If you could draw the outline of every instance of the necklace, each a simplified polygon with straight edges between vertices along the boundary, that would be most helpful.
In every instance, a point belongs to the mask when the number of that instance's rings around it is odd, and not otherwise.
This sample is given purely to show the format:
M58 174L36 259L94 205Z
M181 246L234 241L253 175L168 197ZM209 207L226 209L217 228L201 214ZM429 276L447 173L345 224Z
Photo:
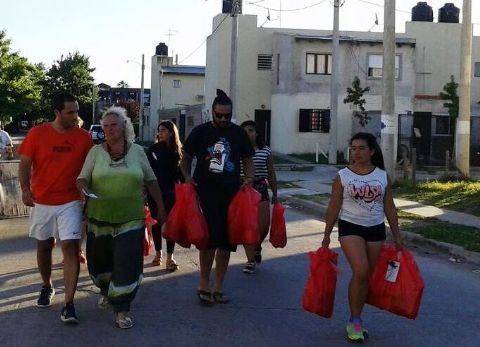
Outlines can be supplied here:
M108 152L111 159L111 160L116 161L117 161L125 157L127 149L127 143L125 139L123 142L123 149L121 153L113 152L109 144L107 143L106 142L107 152Z

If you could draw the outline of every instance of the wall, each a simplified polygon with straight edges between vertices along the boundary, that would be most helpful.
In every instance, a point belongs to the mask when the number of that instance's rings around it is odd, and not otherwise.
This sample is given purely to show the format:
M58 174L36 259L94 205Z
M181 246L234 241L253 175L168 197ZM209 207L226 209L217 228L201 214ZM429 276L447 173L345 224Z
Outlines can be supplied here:
M162 99L164 109L175 108L184 105L192 105L202 103L203 101L196 98L197 95L204 95L204 85L205 77L201 75L189 75L165 73L163 75L163 85L162 89L164 94ZM181 80L181 88L173 88L173 80Z
M25 206L22 201L22 197L20 185L18 179L18 170L19 160L13 160L11 161L0 161L0 219L12 217L25 216L29 214L29 207Z

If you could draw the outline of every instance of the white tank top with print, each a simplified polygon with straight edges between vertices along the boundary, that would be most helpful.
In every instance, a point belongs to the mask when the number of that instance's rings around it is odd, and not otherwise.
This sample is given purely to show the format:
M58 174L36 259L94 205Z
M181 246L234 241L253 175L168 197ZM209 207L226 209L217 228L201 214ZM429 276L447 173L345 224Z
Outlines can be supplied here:
M380 224L384 222L384 196L388 184L386 172L377 167L371 172L364 175L355 173L350 168L344 168L338 172L343 188L343 201L340 213L339 218L348 222L368 227Z

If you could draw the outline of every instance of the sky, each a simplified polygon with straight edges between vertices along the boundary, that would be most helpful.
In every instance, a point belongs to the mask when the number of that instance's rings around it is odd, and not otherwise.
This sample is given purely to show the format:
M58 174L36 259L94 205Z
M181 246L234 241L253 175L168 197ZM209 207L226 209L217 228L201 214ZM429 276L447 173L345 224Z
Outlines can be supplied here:
M141 55L145 54L145 88L150 87L150 60L159 41L169 44L169 53L178 54L179 64L204 65L206 54L206 37L212 32L212 18L222 10L222 0L84 0L80 1L66 0L0 0L0 30L5 30L12 43L12 48L33 63L42 62L48 67L62 56L77 51L90 57L91 66L95 68L94 77L96 83L106 83L114 87L120 80L126 80L131 87L140 87L141 73ZM330 30L333 26L333 0L243 0L243 14L258 14L258 24L267 27L298 28ZM383 31L383 10L384 0L344 0L340 12L340 30ZM396 0L396 32L405 32L405 22L411 20L411 8L417 4L417 0ZM480 0L472 0L472 21L474 25L474 35L480 35ZM463 0L427 0L434 13L434 21L437 21L438 11L446 2L451 2L461 9ZM379 25L374 24L377 15Z

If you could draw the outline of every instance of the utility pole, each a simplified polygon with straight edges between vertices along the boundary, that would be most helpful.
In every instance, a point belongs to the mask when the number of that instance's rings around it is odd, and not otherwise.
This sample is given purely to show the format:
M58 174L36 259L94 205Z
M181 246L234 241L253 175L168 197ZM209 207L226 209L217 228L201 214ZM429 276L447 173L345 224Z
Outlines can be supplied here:
M95 91L95 84L93 84L92 89L92 121L91 125L95 124L95 109L96 103L95 98L96 100Z
M238 14L241 13L241 0L234 0L232 7L231 17L232 17L231 42L231 48L230 71L230 97L232 101L234 107L236 107L236 101L237 68L237 60L238 38ZM234 113L233 117L236 118Z
M470 173L470 168L469 164L470 158L470 132L471 110L471 72L472 50L472 32L471 9L471 0L463 0L462 15L461 59L460 70L460 82L459 115L456 123L455 146L455 152L456 166L463 176L469 177Z
M398 132L398 119L395 113L395 94L394 89L395 85L395 0L385 0L384 11L383 55L382 78L383 95L382 96L381 133L381 145L386 171L393 183L396 179L395 175L396 157L397 152L396 147Z
M144 59L144 54L142 54L141 67L141 83L140 98L139 119L139 137L143 142L144 128L143 130L144 122L144 118L143 120L144 112L144 72L145 68Z
M340 0L334 0L334 18L332 40L332 66L330 100L330 119L329 142L328 160L329 164L337 164L337 133L338 111L338 89L339 63L340 65L339 56L339 16Z

